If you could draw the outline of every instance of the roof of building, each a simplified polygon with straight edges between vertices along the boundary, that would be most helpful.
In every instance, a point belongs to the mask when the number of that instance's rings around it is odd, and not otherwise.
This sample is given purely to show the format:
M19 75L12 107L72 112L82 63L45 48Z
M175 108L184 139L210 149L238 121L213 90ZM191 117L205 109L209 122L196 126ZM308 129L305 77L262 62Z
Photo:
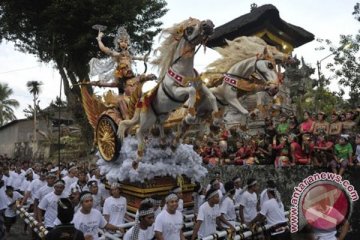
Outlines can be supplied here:
M278 9L274 6L270 4L266 4L255 8L249 13L234 19L216 28L213 34L207 43L207 47L212 47L223 46L225 43L225 39L231 40L240 36L250 36L262 30L267 29L273 34L291 44L295 48L313 40L314 40L314 35L302 28L288 23L280 18Z
M23 119L16 119L4 125L0 126L0 130L4 129L13 125L17 123L29 120L30 119L25 118Z

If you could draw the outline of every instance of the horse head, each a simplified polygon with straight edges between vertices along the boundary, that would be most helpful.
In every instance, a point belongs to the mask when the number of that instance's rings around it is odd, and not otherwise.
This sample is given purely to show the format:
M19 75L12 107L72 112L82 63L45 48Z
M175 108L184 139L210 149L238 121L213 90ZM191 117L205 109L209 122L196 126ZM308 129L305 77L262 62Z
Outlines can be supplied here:
M203 43L207 40L209 36L213 34L214 30L214 25L211 20L205 20L201 21L196 19L190 18L185 26L182 37L190 44L195 46L199 44Z
M282 74L277 71L275 59L272 54L268 51L266 47L265 46L263 53L259 56L257 56L254 67L254 71L251 75L251 77L255 78L255 80L261 84L265 84L265 91L271 96L272 96L276 95L279 90L279 84L281 83L282 79Z
M194 18L190 18L186 20L171 27L162 30L162 36L164 36L164 39L159 47L155 50L156 56L152 63L159 68L159 74L160 78L165 75L169 68L171 67L181 60L189 60L193 59L195 52L195 47L200 44L204 44L207 40L214 30L214 24L209 20L200 21L200 20ZM189 64L193 65L193 61Z

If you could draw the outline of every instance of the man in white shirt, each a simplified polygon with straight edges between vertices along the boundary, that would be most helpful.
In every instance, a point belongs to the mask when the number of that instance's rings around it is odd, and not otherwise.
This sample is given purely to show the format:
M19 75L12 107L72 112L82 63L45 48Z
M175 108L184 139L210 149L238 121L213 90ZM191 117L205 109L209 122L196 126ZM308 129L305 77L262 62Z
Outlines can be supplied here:
M135 225L129 229L126 233L123 238L123 240L134 240L132 239L141 240L150 240L154 238L154 225L153 227L154 219L154 213L153 204L149 201L142 203L139 208L137 218Z
M36 201L39 203L45 195L46 195L54 190L54 188L53 187L57 177L55 173L53 172L49 172L46 177L46 184L37 191L36 191L34 196Z
M121 185L118 183L113 183L111 186L111 192L112 196L106 199L104 203L103 210L103 214L106 220L107 221L111 224L118 227L125 222L125 219L124 219L126 211L127 205L127 200L123 197L121 195Z
M204 202L205 200L204 189L199 182L196 182L196 187L195 185L194 190L192 196L194 204L194 212L195 216L196 216L200 207Z
M215 172L215 178L211 180L206 189L207 192L211 187L216 188L218 188L220 190L222 195L219 196L221 197L225 192L224 186L221 180L221 175L219 171ZM219 186L214 186L214 184L219 184Z
M87 178L88 180L87 173L85 170L82 170L78 172L78 180L70 185L70 189L76 187L81 190L80 191L80 192L87 191L89 191L87 184Z
M25 176L22 171L23 171L20 167L20 165L17 165L14 171L10 171L10 175L9 184L13 187L15 191L19 191L22 183L24 181L25 177Z
M7 197L5 193L5 187L1 187L0 185L0 239L5 239L5 235L4 220L4 214L5 210L8 206L10 203L10 202Z
M63 193L63 191L65 187L65 182L62 180L57 180L54 184L54 191L44 196L40 202L38 206L38 218L37 220L41 223L44 215L44 225L47 230L52 229L55 225L54 223L57 217L57 204L60 198L64 198L68 197ZM43 216L43 211L45 211L45 213Z
M65 186L64 193L68 195L70 194L70 189L72 184L78 181L77 175L78 173L77 167L74 165L70 167L68 173L63 179L65 183Z
M197 220L194 227L192 237L191 239L194 240L198 238L203 238L212 234L216 233L216 226L220 226L220 220L219 218L221 214L219 206L220 199L218 190L214 188L210 188L207 192L205 197L206 201L200 206L197 217Z
M242 194L245 192L241 187L242 187L242 181L240 177L239 176L235 176L232 180L234 184L235 188L234 200L236 208L237 207L239 207Z
M235 228L236 217L237 219L236 213L235 206L233 198L235 193L235 190L234 183L231 181L225 183L224 187L225 187L226 194L220 202L220 212L221 214L220 219L222 223L222 227L231 229L231 231L235 232Z
M91 178L91 180L96 180L98 182L98 186L99 190L104 198L105 199L109 197L110 196L109 192L106 188L104 182L103 184L102 180L105 179L100 173L100 169L98 168L97 167L94 171L94 175Z
M257 195L256 193L258 189L257 181L255 179L251 178L247 180L247 189L243 194L241 198L240 204L239 211L240 220L241 224L247 224L253 220L256 216L258 211L259 211L259 207Z
M178 201L178 206L177 211L183 212L184 208L183 196L182 190L180 186L176 186L169 192L176 194L179 200Z
M267 193L267 189L270 188L276 188L275 184L273 180L268 180L267 183L267 185L265 189L261 192L260 197L260 208L262 209L264 203L268 200L269 200L269 198Z
M35 199L36 193L41 188L47 184L46 179L46 174L47 170L45 169L41 169L39 179L36 179L32 181L26 190L24 197L21 203L21 206L25 204L30 197L30 202L33 203Z
M271 236L270 240L286 240L291 239L291 235L289 229L287 225L287 220L285 217L285 213L283 204L281 200L280 195L276 188L269 188L268 186L266 194L268 195L269 200L265 201L261 210L258 214L249 224L249 227L258 222L262 223L266 220L267 224L272 225L269 231Z
M6 232L9 233L12 226L12 225L16 223L16 214L15 209L16 201L23 197L21 194L15 191L14 190L12 186L6 186L6 197L8 202L9 202L8 206L5 211L4 215L5 219Z
M212 188L217 189L219 194L219 198L222 199L223 195L223 191L221 189L222 183L217 179L213 179L209 182L211 183L207 186L206 192L207 192Z
M103 197L100 191L99 192L98 184L96 180L91 180L89 181L88 181L87 185L93 197L93 208L98 209L96 210L102 211L102 206L104 198Z
M124 232L124 229L115 226L107 222L104 218L99 211L93 208L93 198L91 193L87 191L81 192L80 200L81 208L75 213L73 221L75 228L83 232L85 239L97 240L99 239L98 234L98 230L104 228L108 230Z
M164 210L156 217L155 224L155 236L157 240L185 240L182 230L183 224L183 217L181 212L177 211L178 203L178 198L176 194L171 193L165 198L166 206Z

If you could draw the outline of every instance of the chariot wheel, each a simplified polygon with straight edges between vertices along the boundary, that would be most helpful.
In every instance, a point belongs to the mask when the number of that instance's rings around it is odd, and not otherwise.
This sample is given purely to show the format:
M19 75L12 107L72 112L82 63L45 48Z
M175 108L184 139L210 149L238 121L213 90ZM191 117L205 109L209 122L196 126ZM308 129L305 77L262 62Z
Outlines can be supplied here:
M119 152L121 148L121 141L118 139L117 134L117 125L112 118L106 115L102 115L104 116L101 116L98 122L96 130L96 140L99 151L101 156L104 160L109 162L112 161L116 160L119 155Z

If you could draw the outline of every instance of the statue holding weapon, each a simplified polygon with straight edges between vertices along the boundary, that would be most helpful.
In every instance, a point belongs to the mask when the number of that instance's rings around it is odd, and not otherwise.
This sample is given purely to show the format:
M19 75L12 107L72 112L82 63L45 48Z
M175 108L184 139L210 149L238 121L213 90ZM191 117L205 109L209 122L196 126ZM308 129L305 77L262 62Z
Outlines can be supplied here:
M152 74L147 75L143 74L136 76L132 69L133 60L142 60L146 66L148 54L142 57L133 56L131 52L131 43L129 35L124 27L119 27L113 41L114 45L114 50L106 47L102 41L104 34L103 32L108 28L102 25L94 25L92 29L98 30L98 36L96 37L100 50L110 57L106 59L91 58L90 63L90 76L99 75L100 80L81 83L94 86L116 88L118 89L117 104L122 115L126 118L127 116L127 107L131 94L140 83L149 80L156 79L156 76Z

